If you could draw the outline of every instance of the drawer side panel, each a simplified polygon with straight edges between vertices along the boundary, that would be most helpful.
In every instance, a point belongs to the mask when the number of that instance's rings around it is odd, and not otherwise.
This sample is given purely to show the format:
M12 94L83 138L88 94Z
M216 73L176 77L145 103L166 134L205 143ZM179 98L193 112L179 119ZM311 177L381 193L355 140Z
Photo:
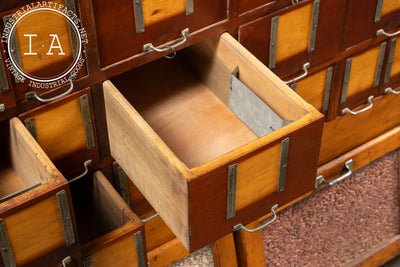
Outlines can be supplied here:
M147 124L117 89L113 86L111 82L107 81L103 84L111 154L121 166L139 189L149 201L174 233L187 247L189 243L188 206L188 195L187 182L183 174L185 171L185 166L176 157L165 144Z

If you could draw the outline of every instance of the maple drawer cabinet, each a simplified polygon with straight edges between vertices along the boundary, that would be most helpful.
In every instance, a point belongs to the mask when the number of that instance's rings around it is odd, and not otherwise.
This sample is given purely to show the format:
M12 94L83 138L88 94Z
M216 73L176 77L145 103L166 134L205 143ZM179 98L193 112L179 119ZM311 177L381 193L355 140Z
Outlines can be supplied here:
M236 224L248 222L269 211L275 204L282 205L314 187L323 116L318 111L295 94L228 34L224 33L197 44L177 54L179 59L169 60L161 59L103 83L111 154L186 248L192 252L231 232ZM259 105L247 115L244 111L253 105ZM254 114L258 114L259 121L254 120ZM268 125L264 129L257 125ZM132 80L135 84L132 91Z
M79 181L71 185L75 211L77 218L77 223L81 244L83 266L103 267L110 266L116 266L120 267L129 266L146 266L147 261L144 225L140 219L131 211L129 207L122 199L101 171L96 171L92 176L90 175Z
M30 134L18 118L13 118L9 121L3 121L0 128L2 140L1 149L0 189L1 197L0 201L1 253L0 264L4 266L40 266L61 265L63 261L80 260L77 234L68 183Z

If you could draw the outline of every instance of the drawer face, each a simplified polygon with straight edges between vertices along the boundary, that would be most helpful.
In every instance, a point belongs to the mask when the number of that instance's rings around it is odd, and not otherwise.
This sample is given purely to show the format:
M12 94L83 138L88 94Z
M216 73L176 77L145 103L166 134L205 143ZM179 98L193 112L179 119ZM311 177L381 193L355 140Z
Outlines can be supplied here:
M128 206L115 190L101 171L96 171L91 178L86 176L87 180L70 186L73 198L75 211L77 215L77 222L78 230L84 256L83 260L84 266L109 266L113 265L120 266L143 266L138 263L146 262L145 237L143 225L142 221L130 210Z
M396 0L353 0L348 2L348 11L346 19L345 38L345 47L348 48L356 44L376 36L378 30L382 29L387 32L390 32L398 27L400 22L400 2Z
M363 104L370 95L376 95L378 91L379 87L383 61L386 49L386 42L385 42L362 53L346 59L345 68L341 91L339 111L343 109L344 107L353 108Z
M141 67L104 83L107 121L112 155L178 238L190 250L199 248L231 232L235 224L270 211L264 207L274 205L274 200L283 204L299 194L314 188L316 157L318 153L323 116L304 101L266 68L228 34L223 34L178 52L178 59L170 60L161 59ZM219 214L212 222L218 222L213 231L204 231L201 226L211 214ZM295 178L295 171L300 166L303 174L301 182ZM208 203L216 200L208 209L195 209L197 205ZM307 162L298 159L297 153L307 154ZM228 183L231 189L235 197L227 198ZM253 210L256 203L263 203L264 208ZM133 79L137 90L130 90ZM158 79L148 79L156 72ZM239 68L239 79L233 74ZM246 115L249 106L253 111ZM241 212L248 214L234 216ZM258 127L269 124L267 128Z
M307 1L295 6L240 26L239 31L239 42L242 44L260 60L282 78L301 70L304 63L310 62L311 66L315 65L324 60L334 56L340 51L340 47L341 33L339 29L342 27L345 9L345 1L341 0L336 2L320 0L322 1Z
M224 20L227 16L227 5L226 0L220 1L207 0L197 1L187 1L183 0L175 1L170 0L166 1L136 1L143 4L141 9L130 0L123 0L116 3L105 0L95 0L93 3L93 9L96 22L96 27L101 65L103 67L143 52L143 45L149 43L158 46L166 42L179 38L183 29L188 28L191 33L209 25ZM189 12L190 7L189 2L193 3L193 12Z
M316 72L301 80L296 83L291 85L292 89L295 85L295 91L308 103L314 106L318 110L323 113L328 112L329 98L332 85L333 70L333 66L325 68Z
M400 113L398 107L400 103L400 97L392 94L389 94L384 96L374 99L372 108L358 115L347 114L324 125L319 162L319 166L350 150L395 127L400 121Z
M17 265L21 265L62 246L65 246L65 236L56 196L55 195L23 210L17 213L3 219L8 238L14 257L15 262Z
M69 174L67 169L82 169L84 161L91 159L96 162L98 155L93 116L90 90L89 88L82 91L75 93L57 101L50 103L28 112L20 115L21 120L23 120L27 128L35 138L47 154L56 164L65 175ZM75 166L67 165L72 162L67 158L71 158L76 154Z

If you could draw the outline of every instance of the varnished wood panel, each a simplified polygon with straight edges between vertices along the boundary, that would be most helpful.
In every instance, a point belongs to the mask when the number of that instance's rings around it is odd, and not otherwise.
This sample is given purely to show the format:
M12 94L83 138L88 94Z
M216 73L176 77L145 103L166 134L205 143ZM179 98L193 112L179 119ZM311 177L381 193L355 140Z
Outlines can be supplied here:
M323 69L301 80L296 83L296 92L308 103L314 106L317 110L322 111L324 98L325 94L326 82L327 70Z
M353 96L363 91L372 87L374 82L375 77L375 73L378 66L378 61L380 46L371 49L361 54L354 56L352 60L351 70L350 74L350 78L347 93L347 97Z
M312 2L299 8L293 10L279 17L276 50L276 60L277 64L281 61L307 50L309 45L312 15L313 6Z
M93 267L103 267L101 266L107 267L111 266L120 267L125 267L130 266L134 267L138 266L137 262L134 237L133 235L129 235L115 242L114 242L97 251L90 255L91 261Z
M17 265L21 265L41 255L48 253L57 248L65 244L64 232L57 200L55 195L52 196L13 215L3 218L8 237L15 260Z
M319 162L319 165L323 164L348 151L360 145L394 127L398 125L400 116L398 106L400 103L400 97L390 94L375 99L373 102L374 106L369 110L357 115L348 114L328 123L324 125L321 147ZM353 126L357 124L357 128Z
M398 38L397 40L394 54L393 61L390 76L392 82L393 78L400 73L400 41Z
M382 11L381 15L384 16L393 12L400 10L400 2L395 0L384 0L383 3L382 7Z
M146 27L158 22L161 22L179 14L186 12L186 0L176 0L178 1L172 0L145 0L142 1L143 9L143 15L145 28Z
M165 243L169 242L175 238L175 236L168 227L165 223L159 216L156 217L146 222L145 224L146 242L147 250L150 251L160 246ZM142 217L145 218L150 217L155 212L151 212Z

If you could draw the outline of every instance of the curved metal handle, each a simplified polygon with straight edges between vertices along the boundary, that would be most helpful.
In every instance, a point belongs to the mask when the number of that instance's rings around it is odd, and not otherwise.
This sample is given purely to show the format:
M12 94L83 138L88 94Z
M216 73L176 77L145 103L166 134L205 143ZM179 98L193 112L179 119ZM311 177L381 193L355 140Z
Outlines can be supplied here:
M388 37L393 37L400 34L400 31L398 31L394 33L388 33L383 30L384 29L379 29L376 34L377 36L384 35Z
M349 177L352 173L354 165L353 164L353 160L351 159L345 162L345 167L347 170L347 172L341 176L331 181L326 181L323 177L322 175L318 176L316 179L315 188L317 189L326 184L328 186L334 185L335 184L339 182L344 180Z
M144 223L151 220L159 215L160 214L156 213L147 218L142 219L140 220Z
M342 115L344 115L348 113L355 115L362 113L372 108L373 106L373 102L372 102L374 98L374 96L370 96L369 95L368 100L369 105L366 107L362 109L357 111L353 111L348 108L344 108L342 111Z
M276 220L277 216L275 212L278 208L278 204L275 204L271 209L272 214L273 212L273 217L271 220L264 224L254 229L250 229L246 228L243 224L238 224L233 227L233 231L243 230L249 232L255 232L260 230L264 228L272 223Z
M45 99L42 98L37 95L36 92L33 91L26 93L25 97L29 100L30 99L34 98L39 101L45 103L47 103L56 100L65 96L72 92L73 88L74 88L73 81L76 80L76 75L73 75L68 78L68 79L70 83L70 87L68 90L61 94L57 96L51 98Z
M299 4L299 0L291 0L292 4L293 6L294 4L294 6Z
M304 64L302 68L304 72L303 74L291 80L285 81L283 82L286 84L294 83L303 78L307 76L308 74L308 70L310 66L310 63L308 62Z
M72 259L71 256L68 256L62 260L62 265L63 267L67 267L68 265L72 263Z
M88 165L89 167L92 163L92 160L88 160L84 162L84 166L85 170L83 173L76 177L70 180L69 179L69 183L73 182L85 176L88 172Z
M389 93L393 94L398 95L400 94L400 91L396 91L389 87L385 89L384 94L389 94Z
M5 104L0 104L0 112L4 112L5 110Z
M154 47L152 43L148 43L143 46L143 51L146 52L152 50L156 51L157 52L163 53L164 57L171 59L171 58L175 57L176 52L175 49L177 47L181 45L187 41L187 37L189 33L189 29L188 28L184 28L186 29L182 30L181 34L183 38L181 41L172 45L165 46L161 48ZM164 53L168 51L171 50L173 51L173 55L171 56L164 55L166 54Z

